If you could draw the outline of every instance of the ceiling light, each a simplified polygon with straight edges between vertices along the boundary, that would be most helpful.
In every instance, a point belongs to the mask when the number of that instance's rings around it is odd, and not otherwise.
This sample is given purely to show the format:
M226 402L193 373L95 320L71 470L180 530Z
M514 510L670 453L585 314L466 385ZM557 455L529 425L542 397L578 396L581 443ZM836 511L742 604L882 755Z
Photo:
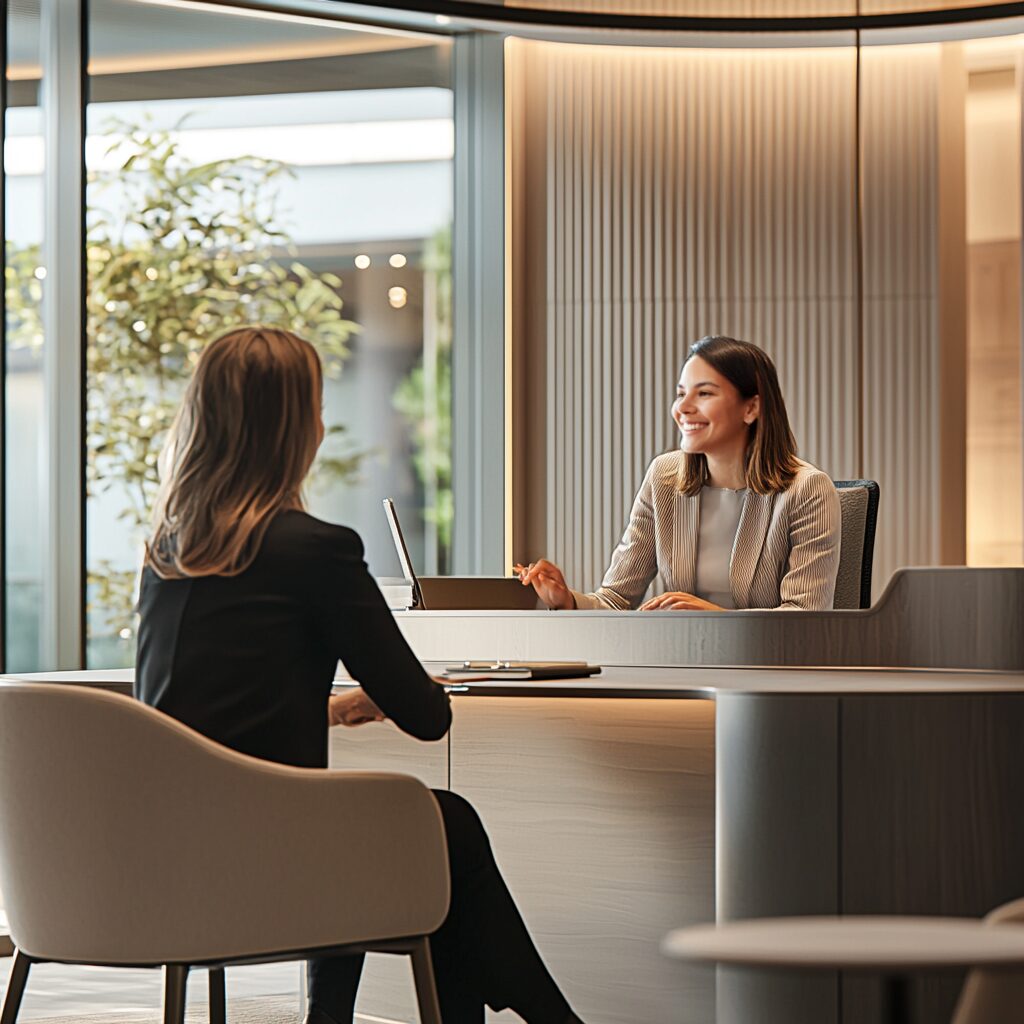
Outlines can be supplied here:
M397 269L406 266L407 260L405 256L399 252L390 256L389 261L390 266Z
M360 254L355 257L354 262L357 269L367 269L371 264L371 258L365 254Z
M388 289L388 300L391 306L396 309L404 307L407 301L407 293L405 288L398 286L394 286Z

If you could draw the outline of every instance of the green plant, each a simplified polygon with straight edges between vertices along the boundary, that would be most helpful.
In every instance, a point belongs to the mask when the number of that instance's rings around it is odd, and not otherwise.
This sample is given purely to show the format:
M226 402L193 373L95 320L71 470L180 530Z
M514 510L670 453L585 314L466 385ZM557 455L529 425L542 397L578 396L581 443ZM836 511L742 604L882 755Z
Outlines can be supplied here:
M452 316L451 227L446 225L427 241L423 259L425 304L424 329L424 353L420 362L399 384L393 398L394 407L409 421L414 441L413 463L424 490L424 519L436 528L437 572L444 574L450 567L453 513L451 450L451 372Z
M41 351L43 340L41 317L42 290L41 249L38 244L17 248L11 241L5 241L5 291L7 312L6 321L6 341L11 351L27 351L36 355Z
M206 344L228 328L245 323L269 323L295 330L318 349L328 376L338 376L348 353L348 339L359 326L341 316L340 280L333 274L316 273L297 260L277 210L279 178L291 172L284 163L251 156L197 163L182 155L177 131L160 131L147 124L109 122L104 131L112 137L106 158L115 157L114 169L89 174L86 243L87 274L86 431L87 487L91 495L113 490L124 503L119 516L133 540L140 544L158 484L157 458L190 371ZM18 324L13 342L28 347L40 344L38 282L30 273L39 261L38 250L8 251L7 297L10 322ZM97 563L89 575L92 629L117 634L131 628L134 574ZM313 474L314 483L351 476L362 457L347 445L343 425L333 424Z

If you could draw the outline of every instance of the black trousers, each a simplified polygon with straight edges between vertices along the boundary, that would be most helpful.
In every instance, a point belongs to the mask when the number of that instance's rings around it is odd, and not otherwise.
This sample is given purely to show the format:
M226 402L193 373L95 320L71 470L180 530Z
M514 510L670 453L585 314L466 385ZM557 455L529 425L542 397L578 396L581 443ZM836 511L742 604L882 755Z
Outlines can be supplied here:
M446 1024L483 1024L485 1004L496 1010L511 1008L529 1024L565 1024L572 1011L541 959L499 871L486 833L476 812L466 800L449 791L434 791L445 825L451 873L451 903L447 918L430 940L442 1018ZM310 1006L343 1024L353 1021L355 1000L364 956L310 959L308 969Z

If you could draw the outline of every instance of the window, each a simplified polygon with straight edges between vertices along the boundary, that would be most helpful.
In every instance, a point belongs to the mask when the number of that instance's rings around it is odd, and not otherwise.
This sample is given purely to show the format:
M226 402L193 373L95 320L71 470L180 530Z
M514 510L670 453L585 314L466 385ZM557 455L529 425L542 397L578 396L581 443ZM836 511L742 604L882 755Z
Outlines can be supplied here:
M449 43L429 37L224 8L203 10L132 0L94 0L90 5L90 102L87 113L87 477L88 661L95 665L130 664L134 656L133 595L157 476L158 451L185 382L202 346L233 323L271 322L294 329L318 345L327 369L324 418L329 430L307 494L312 514L352 525L364 536L371 572L394 576L397 567L380 500L391 495L400 509L414 561L426 571L445 570L450 544L450 263L453 133Z

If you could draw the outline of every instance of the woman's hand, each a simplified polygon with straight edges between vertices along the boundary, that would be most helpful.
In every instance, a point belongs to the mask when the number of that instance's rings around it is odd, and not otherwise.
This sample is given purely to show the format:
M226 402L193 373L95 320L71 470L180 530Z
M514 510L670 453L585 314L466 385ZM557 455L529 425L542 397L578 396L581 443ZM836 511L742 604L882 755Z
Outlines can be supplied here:
M384 720L385 716L360 686L342 693L330 696L328 703L328 716L329 726L343 725L350 727Z
M669 592L650 599L640 606L639 611L668 610L725 610L721 606L684 592Z
M543 603L550 608L570 611L576 607L574 598L559 567L544 558L528 565L516 564L514 570L524 585L532 585Z

